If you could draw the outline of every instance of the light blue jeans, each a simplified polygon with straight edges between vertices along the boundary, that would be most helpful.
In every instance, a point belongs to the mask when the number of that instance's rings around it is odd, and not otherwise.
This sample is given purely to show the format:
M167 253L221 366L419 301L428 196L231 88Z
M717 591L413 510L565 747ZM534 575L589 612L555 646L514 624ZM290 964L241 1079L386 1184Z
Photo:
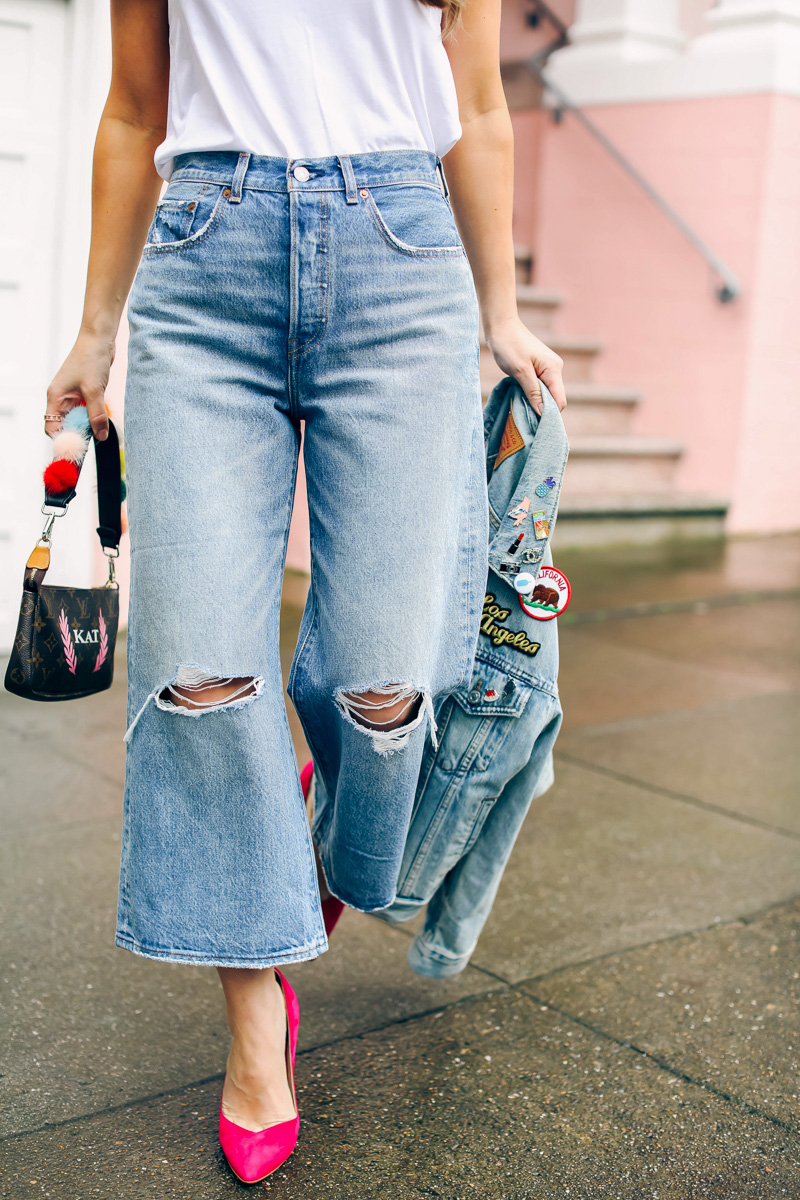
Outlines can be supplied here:
M282 575L303 421L313 577L288 686L328 799L318 845L330 890L354 908L372 912L392 904L434 698L470 678L486 579L488 519L478 364L478 311L472 276L432 154L395 151L297 162L216 152L181 156L154 219L129 301L130 337L125 430L131 549L128 745L117 944L138 953L175 962L261 967L311 958L326 948L311 841L283 702L278 633ZM395 732L368 729L359 718L358 693L382 688L409 699L408 721ZM240 677L250 682L232 703L203 707L203 683ZM197 707L179 707L170 686L196 698Z

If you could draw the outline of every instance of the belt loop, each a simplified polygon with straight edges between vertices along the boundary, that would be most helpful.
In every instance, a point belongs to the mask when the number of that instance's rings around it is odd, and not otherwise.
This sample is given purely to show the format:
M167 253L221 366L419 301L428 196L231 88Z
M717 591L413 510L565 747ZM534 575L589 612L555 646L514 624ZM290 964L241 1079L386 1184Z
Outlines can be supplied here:
M346 200L348 204L356 204L358 201L357 195L356 182L351 160L349 156L337 156L340 167L344 178L346 189Z
M436 164L440 177L444 198L449 201L449 189L446 178L443 165L441 158L437 155L436 160Z
M245 176L249 163L251 157L249 153L244 152L240 153L238 162L231 187L231 193L229 199L231 203L237 203L241 202L242 196L242 189Z

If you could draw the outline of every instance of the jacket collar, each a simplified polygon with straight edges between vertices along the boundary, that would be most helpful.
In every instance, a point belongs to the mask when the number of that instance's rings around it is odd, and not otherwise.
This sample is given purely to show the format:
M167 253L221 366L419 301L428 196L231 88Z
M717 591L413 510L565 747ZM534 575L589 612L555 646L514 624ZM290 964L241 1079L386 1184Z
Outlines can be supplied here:
M484 423L490 520L489 567L509 583L521 569L537 576L555 526L559 498L569 450L568 440L560 412L546 385L540 381L543 400L543 412L540 418L529 403L521 386L511 377L506 377L493 388L484 413Z

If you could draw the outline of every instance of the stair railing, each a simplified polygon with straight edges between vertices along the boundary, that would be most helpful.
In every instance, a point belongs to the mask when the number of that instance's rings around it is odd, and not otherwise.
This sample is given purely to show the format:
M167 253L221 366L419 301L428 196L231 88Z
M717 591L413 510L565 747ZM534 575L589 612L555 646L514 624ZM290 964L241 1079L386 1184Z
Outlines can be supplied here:
M658 190L579 106L572 102L563 90L548 80L545 69L550 54L568 43L568 29L543 0L526 0L530 7L529 22L535 26L543 18L556 30L556 38L535 55L526 61L526 65L555 99L556 104L553 110L553 118L558 124L566 113L570 113L578 122L602 147L671 222L707 263L721 282L714 292L721 303L728 303L741 294L741 286L737 276Z

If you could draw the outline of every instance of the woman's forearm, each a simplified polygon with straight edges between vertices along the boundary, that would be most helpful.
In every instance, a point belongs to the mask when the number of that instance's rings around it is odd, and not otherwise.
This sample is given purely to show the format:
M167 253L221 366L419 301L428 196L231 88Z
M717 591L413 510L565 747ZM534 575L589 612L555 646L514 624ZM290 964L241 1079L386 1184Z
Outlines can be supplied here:
M163 130L147 127L113 114L107 106L100 123L95 147L92 195L92 230L83 315L75 344L47 390L48 433L52 435L60 428L56 418L63 418L80 396L86 403L92 429L99 441L107 438L108 422L104 398L115 351L115 342L121 317L162 183L153 164L153 151L163 136Z
M122 312L136 270L162 182L153 165L154 150L163 138L163 129L142 127L107 110L101 119L95 146L92 189L92 229L85 299L80 331L85 334L114 342Z
M107 436L108 420L104 401L119 323L161 187L153 161L155 149L165 136L169 74L168 0L111 0L112 60L111 85L95 143L92 191L92 227L84 306L77 341L47 388L46 430L51 436L58 432L60 420L81 400L85 401L94 435L101 440Z
M514 250L511 232L513 196L513 135L508 111L504 103L500 107L477 114L463 124L462 136L444 160L454 214L472 269L486 333L490 338L493 329L517 316Z

